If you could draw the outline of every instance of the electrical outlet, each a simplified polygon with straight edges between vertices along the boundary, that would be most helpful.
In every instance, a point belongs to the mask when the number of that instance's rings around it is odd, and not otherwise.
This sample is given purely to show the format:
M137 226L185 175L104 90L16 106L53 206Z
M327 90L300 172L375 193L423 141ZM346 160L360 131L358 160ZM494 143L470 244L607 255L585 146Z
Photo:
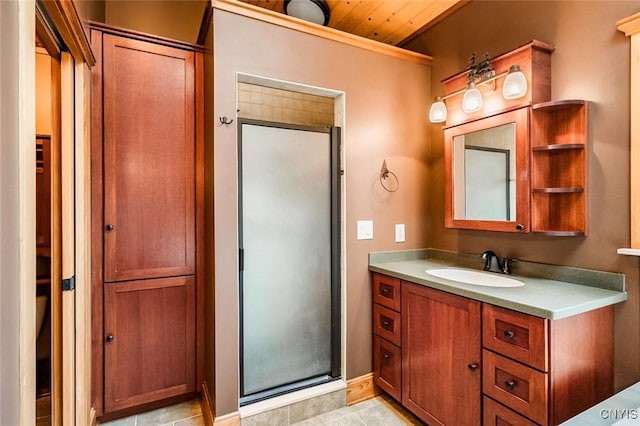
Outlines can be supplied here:
M373 220L358 220L357 223L357 240L373 240Z
M403 224L396 224L395 227L395 242L405 242L405 225Z

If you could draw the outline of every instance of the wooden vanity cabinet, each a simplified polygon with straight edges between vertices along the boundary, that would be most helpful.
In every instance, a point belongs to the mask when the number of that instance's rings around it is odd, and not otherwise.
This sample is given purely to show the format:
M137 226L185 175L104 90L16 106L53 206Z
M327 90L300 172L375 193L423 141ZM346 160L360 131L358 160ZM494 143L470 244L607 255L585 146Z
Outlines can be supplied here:
M554 236L579 236L586 235L588 230L587 211L587 200L588 190L587 186L588 116L588 102L581 100L562 100L532 105L531 136L531 232Z
M402 326L403 330L402 375L402 404L429 425L479 425L481 420L480 321L480 302L414 284L402 282Z
M92 73L92 219L93 403L98 416L116 417L126 412L139 411L168 398L191 397L200 390L204 370L203 257L203 184L202 53L199 47L92 23L91 33L92 47L98 61Z
M374 273L374 292L380 289L380 282L400 286L400 312L393 311L401 317L401 346L392 344L380 329L379 322L388 312L374 300L374 382L398 400L397 384L401 382L400 400L403 406L430 425L539 425L548 426L557 425L613 394L613 307L609 306L557 320L550 320L496 306ZM379 353L389 353L392 359L402 356L400 372L386 368ZM390 376L394 386L388 386Z
M484 303L483 311L483 394L496 402L505 410L511 410L540 425L557 425L612 395L613 391L613 306L606 307L557 320L548 320Z
M402 384L401 375L402 360L401 355L401 321L400 316L401 284L399 279L379 274L374 274L373 279L373 328L374 332L373 341L373 359L374 381L377 385L395 399L401 401Z

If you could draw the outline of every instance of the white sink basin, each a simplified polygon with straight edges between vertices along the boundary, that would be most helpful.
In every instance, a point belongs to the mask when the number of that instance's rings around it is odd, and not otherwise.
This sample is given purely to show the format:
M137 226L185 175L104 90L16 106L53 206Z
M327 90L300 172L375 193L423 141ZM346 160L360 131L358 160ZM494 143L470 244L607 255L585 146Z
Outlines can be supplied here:
M475 285L493 287L514 287L525 286L524 282L511 278L493 273L470 270L451 268L442 268L440 269L432 269L426 270L427 274L437 277L468 284Z

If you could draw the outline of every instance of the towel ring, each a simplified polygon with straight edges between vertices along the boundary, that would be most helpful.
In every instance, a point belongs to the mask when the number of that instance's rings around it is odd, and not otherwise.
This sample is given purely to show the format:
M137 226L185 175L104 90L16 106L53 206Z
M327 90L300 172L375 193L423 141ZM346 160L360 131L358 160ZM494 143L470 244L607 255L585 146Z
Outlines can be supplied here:
M387 191L391 193L396 192L399 188L399 182L398 178L395 173L394 173L388 169L386 164L386 160L384 160L380 171L379 180L383 188ZM395 187L394 190L392 185L385 184L386 179L390 178L391 175L395 181Z

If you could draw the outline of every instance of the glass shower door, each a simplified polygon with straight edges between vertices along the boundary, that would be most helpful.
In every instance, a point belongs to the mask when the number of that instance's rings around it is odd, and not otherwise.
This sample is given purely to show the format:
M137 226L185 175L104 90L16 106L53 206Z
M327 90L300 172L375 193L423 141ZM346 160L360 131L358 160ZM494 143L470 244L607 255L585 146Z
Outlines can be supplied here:
M277 127L243 121L241 128L240 176L241 186L240 204L241 288L241 403L250 402L318 382L330 380L337 372L333 363L336 339L334 333L339 331L339 320L334 331L333 316L337 307L333 298L338 279L336 266L337 256L332 250L338 236L334 234L337 205L331 171L336 169L330 129L316 131Z

